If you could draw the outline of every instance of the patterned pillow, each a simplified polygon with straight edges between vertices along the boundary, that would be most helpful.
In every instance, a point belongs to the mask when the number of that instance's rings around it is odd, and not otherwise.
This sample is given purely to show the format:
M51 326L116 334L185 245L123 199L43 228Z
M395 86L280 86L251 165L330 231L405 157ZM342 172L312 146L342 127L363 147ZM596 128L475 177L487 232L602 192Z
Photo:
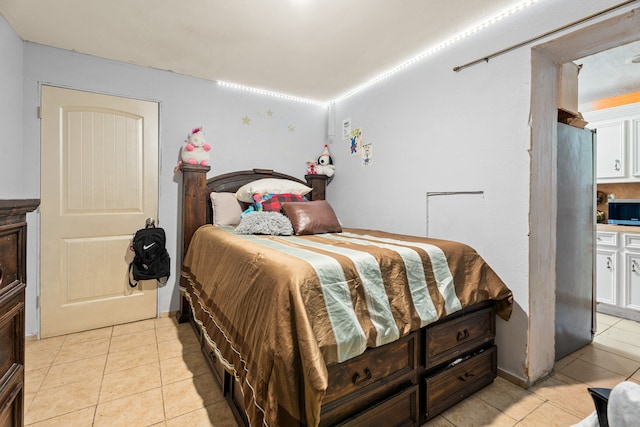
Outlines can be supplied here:
M266 193L253 194L254 204L254 211L271 211L280 212L282 203L289 202L304 202L308 200L305 197L300 195L289 193L280 194Z

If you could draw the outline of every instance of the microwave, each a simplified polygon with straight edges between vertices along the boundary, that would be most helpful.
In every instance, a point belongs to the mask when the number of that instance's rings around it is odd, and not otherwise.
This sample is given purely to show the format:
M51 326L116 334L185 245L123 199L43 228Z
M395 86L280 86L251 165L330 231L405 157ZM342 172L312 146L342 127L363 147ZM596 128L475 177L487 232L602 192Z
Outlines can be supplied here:
M608 224L629 225L633 225L640 226L640 199L612 199L608 201Z

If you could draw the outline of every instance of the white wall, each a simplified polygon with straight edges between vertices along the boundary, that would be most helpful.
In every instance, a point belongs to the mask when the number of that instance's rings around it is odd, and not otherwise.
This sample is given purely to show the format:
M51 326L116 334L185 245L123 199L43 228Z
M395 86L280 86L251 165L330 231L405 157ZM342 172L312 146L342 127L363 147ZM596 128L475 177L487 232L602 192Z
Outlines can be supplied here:
M530 222L531 200L545 201L556 194L547 186L548 195L531 194L531 126L555 127L555 105L550 101L546 107L545 123L530 123L532 93L540 89L532 85L531 44L458 72L453 72L453 68L562 26L613 5L613 1L576 1L541 2L437 53L384 81L336 105L336 127L340 130L343 119L350 118L352 128L363 128L364 142L373 144L373 166L361 167L359 157L349 156L349 143L339 138L330 146L336 168L336 178L329 187L328 197L345 226L379 229L418 235L426 235L426 193L434 191L485 191L482 203L462 198L455 203L456 211L434 212L443 216L454 215L466 223L451 238L471 243L514 292L514 314L508 323L498 319L499 369L525 385L550 373L554 362L555 252L554 204L535 206L548 213L542 221ZM537 156L547 170L555 170L554 156ZM530 282L531 268L538 268L544 259L554 261L535 271L536 282ZM536 42L541 43L570 32L566 31ZM530 249L549 253L534 254L531 264ZM531 246L531 235L538 243Z
M159 309L160 313L177 310L179 306L177 283L180 259L177 255L181 246L179 215L179 178L174 172L180 149L189 131L195 127L203 125L207 140L211 145L211 176L235 170L258 168L270 168L303 178L307 160L315 158L320 152L325 141L326 129L326 110L321 107L252 94L218 86L216 83L152 69L125 64L31 43L24 43L24 98L23 119L24 171L22 175L25 196L40 197L40 123L36 114L40 99L40 84L44 83L90 91L160 102L160 142L159 221L167 233L167 247L174 262L171 281L159 291ZM26 334L35 334L39 328L35 302L39 283L46 279L39 276L37 255L34 248L28 257L29 283L27 295ZM38 223L34 220L29 226L29 235L38 236ZM243 124L243 116L251 118L250 125Z
M23 148L22 139L22 127L18 125L22 122L22 95L23 61L22 42L0 15L0 50L2 57L0 61L0 108L0 157L2 165L0 169L0 198L23 198L21 177L23 173L22 168Z
M430 215L457 215L464 221L480 225L471 234L459 233L448 238L471 244L515 293L514 317L508 322L498 321L498 348L501 368L523 379L527 340L528 279L529 145L528 115L530 63L528 50L521 50L456 74L451 69L462 61L475 59L476 54L463 52L490 52L493 48L486 46L479 51L479 43L472 41L427 58L423 63L337 105L336 123L350 116L352 127L363 128L364 142L373 144L373 166L360 167L360 158L349 156L347 142L335 141L331 148L337 171L335 179L329 187L328 197L345 225L426 236L426 193L448 191L484 191L483 210L478 211L469 199L460 199L457 212L440 212L430 209ZM429 227L432 234L439 231Z

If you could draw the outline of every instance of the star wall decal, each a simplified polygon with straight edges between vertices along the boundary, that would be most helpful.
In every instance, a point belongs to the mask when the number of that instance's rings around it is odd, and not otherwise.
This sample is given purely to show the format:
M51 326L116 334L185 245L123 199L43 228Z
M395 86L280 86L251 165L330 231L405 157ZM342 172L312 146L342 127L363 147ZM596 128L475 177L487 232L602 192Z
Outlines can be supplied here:
M294 132L295 131L295 127L293 125L289 125L288 128L290 132Z
M273 116L273 112L270 110L268 110L267 113L268 116L271 117Z
M243 123L244 124L249 125L250 123L250 119L249 117L245 115L242 119Z

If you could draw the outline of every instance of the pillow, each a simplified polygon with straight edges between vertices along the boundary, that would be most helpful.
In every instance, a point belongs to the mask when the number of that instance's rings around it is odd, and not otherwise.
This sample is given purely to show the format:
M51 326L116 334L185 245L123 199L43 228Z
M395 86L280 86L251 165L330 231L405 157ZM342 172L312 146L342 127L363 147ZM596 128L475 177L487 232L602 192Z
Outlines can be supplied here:
M239 224L234 231L239 234L253 234L276 235L293 235L293 230L292 225L288 218L279 212L265 211L260 212L251 212L243 216Z
M280 212L282 203L287 202L304 202L308 200L305 197L300 195L288 193L282 194L263 193L253 194L254 205L256 211L273 211Z
M328 202L323 200L308 202L287 202L282 204L282 209L291 222L296 235L302 235L326 233L341 232L342 230L334 211Z
M248 203L253 203L253 195L257 193L264 193L283 194L288 193L300 195L304 195L310 192L312 189L300 183L291 180L272 178L265 178L251 182L239 188L236 194L236 198L241 201Z
M218 225L238 225L240 222L240 216L242 212L242 208L234 193L220 192L212 192L210 196L211 198L213 210L213 224Z

